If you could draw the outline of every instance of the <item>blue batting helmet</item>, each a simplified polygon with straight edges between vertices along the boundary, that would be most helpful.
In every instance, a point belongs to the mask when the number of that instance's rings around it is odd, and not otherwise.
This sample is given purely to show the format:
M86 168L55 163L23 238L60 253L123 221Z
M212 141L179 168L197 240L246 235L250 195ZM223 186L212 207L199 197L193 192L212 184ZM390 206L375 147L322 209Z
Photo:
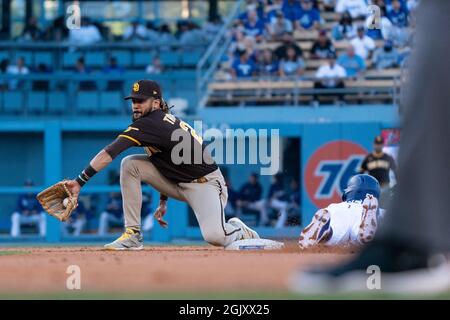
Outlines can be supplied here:
M342 201L360 200L365 200L366 194L370 194L378 199L380 195L380 185L377 179L367 174L359 174L354 176L349 180L347 184L347 188L343 190Z

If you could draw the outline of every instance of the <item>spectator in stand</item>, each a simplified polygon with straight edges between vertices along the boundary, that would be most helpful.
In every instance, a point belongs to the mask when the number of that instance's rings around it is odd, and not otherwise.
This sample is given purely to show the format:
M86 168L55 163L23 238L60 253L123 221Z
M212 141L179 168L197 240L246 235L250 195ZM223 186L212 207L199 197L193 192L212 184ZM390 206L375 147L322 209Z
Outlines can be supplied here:
M276 12L276 14L275 19L272 19L269 26L268 26L270 37L271 35L272 40L276 40L277 41L282 40L283 36L287 33L292 33L293 31L293 25L291 21L285 18L283 12L280 10Z
M125 72L125 68L121 66L119 66L117 62L117 58L113 56L112 55L109 59L109 63L103 68L103 73L119 77L120 76ZM123 80L108 80L106 90L109 91L114 91L119 90L119 91L123 89L123 84L124 84Z
M0 74L1 76L6 75L9 64L9 60L7 59L2 59L0 63ZM8 90L8 82L5 80L0 79L0 91L3 91Z
M386 41L383 47L377 49L374 54L372 60L374 65L377 69L381 69L394 68L398 67L399 65L400 56L397 50L393 47L393 43L390 41Z
M300 196L299 185L296 179L292 179L290 182L288 196L287 195L288 203L288 224L291 225L300 225L301 223L300 200Z
M169 45L175 43L176 43L176 39L172 33L169 26L170 25L164 24L160 26L159 31L159 44L164 44ZM170 49L170 47L164 47L161 49Z
M352 38L351 43L355 49L356 54L358 55L365 60L370 59L372 53L376 46L374 40L366 35L365 32L365 27L360 25L357 29L357 35L353 40Z
M301 8L299 0L285 0L283 4L282 9L284 16L288 19L293 23L295 23L298 19L300 15L302 9Z
M321 30L319 33L318 39L314 42L311 51L311 58L314 59L327 59L336 55L336 51L332 43L331 39L329 39L325 30Z
M286 58L285 58L280 61L279 72L281 77L290 76L300 76L304 73L305 63L302 58L297 55L295 50L292 46L287 49L287 53Z
M273 179L269 189L268 204L269 208L276 210L278 213L278 218L274 228L279 228L284 227L288 217L288 204L289 206L287 195L284 187L283 178L282 174L277 174L273 176Z
M146 40L150 43L159 43L160 39L160 35L157 29L152 21L148 21L146 24Z
M228 192L228 197L227 204L224 210L226 220L228 220L228 218L234 217L236 214L237 203L238 197L238 192L234 189L230 178L229 177L225 177L226 184Z
M31 17L30 17L27 24L23 30L22 34L20 37L21 40L31 41L35 41L40 40L42 39L44 35L43 31L39 28L37 18L33 16Z
M296 27L300 30L305 30L318 29L321 22L320 11L314 8L312 0L301 0L301 10L297 18L296 23Z
M342 13L337 24L333 26L332 32L332 36L334 40L347 40L351 39L356 36L356 29L353 23L353 19L347 10L346 12Z
M149 193L143 192L142 199L141 216L143 217L142 224L142 230L146 232L150 231L153 227L154 226L154 222L152 204L152 193Z
M216 15L215 17L209 19L207 23L203 24L202 28L203 30L204 35L207 41L212 41L218 33L224 24L220 15Z
M142 41L147 40L148 36L148 29L137 20L134 20L125 30L123 36L123 40L128 41Z
M68 38L69 34L69 30L66 25L66 20L65 16L61 16L61 17L56 18L51 25L46 30L45 35L45 39L51 41L62 41Z
M346 52L340 55L337 61L337 64L343 67L346 71L347 77L357 77L361 75L366 69L365 61L359 56L355 52L354 47L350 44L347 48Z
M327 64L320 66L316 73L315 77L319 80L314 83L314 88L319 89L343 89L345 86L343 79L347 76L345 69L341 66L336 63L335 56L331 56L328 60ZM343 102L343 93L335 94L331 93L331 95L335 95L339 97L337 103L342 104ZM317 99L317 95L315 95L313 103L314 105L318 105Z
M381 19L378 21L369 16L366 19L366 26L369 26L375 22L379 22L379 25L373 25L373 28L368 28L366 31L366 35L374 40L378 40L387 39L391 36L392 31L392 27L393 27L391 22L386 16L386 11L384 7L380 8Z
M91 72L90 68L86 67L84 57L80 57L77 61L75 67L75 73L81 75L87 75L91 73ZM81 80L80 82L79 80L79 85L78 90L85 91L92 91L97 90L97 86L95 82L96 81L88 80Z
M185 49L189 47L194 45L205 43L205 38L204 34L198 25L197 25L191 21L186 23L186 27L183 33L180 35L179 40L179 44L183 46L184 46Z
M257 70L259 76L274 76L278 75L279 69L279 64L277 60L275 60L273 52L270 49L266 48L258 55L258 59Z
M283 41L282 45L281 45L274 50L274 54L277 59L279 60L286 59L287 57L287 50L292 47L294 48L298 57L302 57L303 56L303 52L301 48L295 43L295 41L294 37L292 33L286 33L283 37Z
M46 232L46 215L36 198L36 193L28 192L20 195L18 199L16 211L12 214L11 219L11 229L10 233L12 237L17 237L21 235L21 225L37 225L39 230L39 236L45 236ZM34 186L34 182L30 180L26 180L24 186L28 189Z
M241 187L239 191L238 198L236 202L236 216L238 217L242 216L243 209L246 209L258 211L260 216L259 222L260 226L265 226L268 222L268 218L266 205L266 201L262 197L262 187L258 180L258 176L256 173L252 173L249 178L249 181Z
M256 71L255 65L253 59L250 58L248 53L246 51L242 51L244 52L241 52L239 58L235 60L232 66L231 71L231 75L233 79L240 78L250 78L254 76Z
M146 73L151 74L160 74L162 73L164 68L159 57L157 56L155 56L152 61L152 63L147 66L146 69Z
M364 20L367 14L367 4L365 0L337 0L335 8L336 13L342 13L346 11L348 11L352 17L352 18L357 19L359 18Z
M254 37L256 41L260 42L263 38L265 26L263 20L259 19L258 16L257 12L254 10L252 10L247 13L247 19L244 23L245 34L248 36Z
M120 192L111 192L105 210L100 216L98 234L101 235L106 235L108 232L109 226L111 223L118 224L123 224L122 196Z
M75 236L79 236L85 227L88 221L91 217L89 210L87 210L83 202L79 200L77 208L75 210L71 215L69 219L63 225L63 231L67 236L70 232L68 231L72 230L72 234Z
M7 74L14 75L25 75L29 74L29 70L25 63L24 57L19 57L16 61L16 65L9 65L7 68ZM21 79L21 81L14 79L9 81L9 89L12 90L20 89L23 87L23 83L24 83Z
M69 29L69 42L71 42L80 45L78 44L86 45L95 43L101 41L102 37L100 32L98 28L93 24L89 18L81 18L81 25L79 29Z
M284 0L273 0L271 4L267 4L265 7L266 17L266 22L270 24L274 23L273 22L277 17L277 13L280 12L282 13L284 18L284 13L282 9ZM289 19L286 20L288 20L292 23Z
M406 5L402 5L402 3L398 0L392 0L391 7L387 12L387 16L388 18L394 26L400 28L404 28L408 26L408 17L409 13L407 8Z

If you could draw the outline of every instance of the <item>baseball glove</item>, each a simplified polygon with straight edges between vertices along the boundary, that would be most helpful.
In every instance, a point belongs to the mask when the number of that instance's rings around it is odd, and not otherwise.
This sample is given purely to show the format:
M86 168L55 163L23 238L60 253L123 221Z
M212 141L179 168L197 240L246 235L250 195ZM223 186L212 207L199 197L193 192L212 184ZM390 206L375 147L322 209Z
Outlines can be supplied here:
M77 206L77 197L73 196L67 187L64 180L55 184L40 192L36 197L46 212L61 221L66 221L70 216ZM67 202L63 201L67 198Z

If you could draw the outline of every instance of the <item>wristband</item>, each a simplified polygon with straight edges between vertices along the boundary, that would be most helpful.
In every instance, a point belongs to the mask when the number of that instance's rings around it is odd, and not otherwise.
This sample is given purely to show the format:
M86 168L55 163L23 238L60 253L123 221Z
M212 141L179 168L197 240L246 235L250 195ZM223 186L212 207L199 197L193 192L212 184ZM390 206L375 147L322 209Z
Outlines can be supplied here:
M81 187L84 186L85 183L89 181L89 179L93 177L97 172L90 164L89 166L84 169L77 177L75 180L78 182Z
M160 195L160 201L167 201L168 200L168 196L161 194Z

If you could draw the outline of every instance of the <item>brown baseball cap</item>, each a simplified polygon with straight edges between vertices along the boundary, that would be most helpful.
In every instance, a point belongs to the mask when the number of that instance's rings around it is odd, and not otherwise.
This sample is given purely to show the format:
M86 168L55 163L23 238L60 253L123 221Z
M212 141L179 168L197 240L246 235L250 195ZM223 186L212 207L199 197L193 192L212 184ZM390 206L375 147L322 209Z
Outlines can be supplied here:
M377 144L384 144L384 138L381 136L376 136L374 140L374 143Z
M133 84L130 95L129 95L124 98L125 100L132 99L140 99L145 100L150 98L161 99L162 95L161 90L159 85L156 81L150 80L139 80Z

